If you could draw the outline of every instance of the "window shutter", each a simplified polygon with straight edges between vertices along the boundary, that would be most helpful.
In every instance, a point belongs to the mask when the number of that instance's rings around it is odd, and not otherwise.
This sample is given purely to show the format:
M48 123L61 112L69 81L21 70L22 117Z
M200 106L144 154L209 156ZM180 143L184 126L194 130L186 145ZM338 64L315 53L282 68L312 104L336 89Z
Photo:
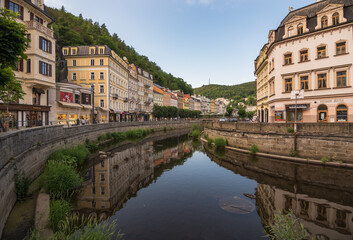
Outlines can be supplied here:
M19 6L20 15L20 19L23 20L24 20L24 10L23 6Z
M48 64L49 70L49 75L51 78L52 74L52 65L50 64Z
M48 47L49 53L52 53L52 42L50 41L48 41Z
M5 8L9 9L9 0L5 0Z
M21 59L19 63L19 71L23 72L23 59Z
M41 35L39 38L39 49L43 50L43 43Z
M39 61L39 73L42 74L43 74L42 69L42 63L43 62Z
M31 11L30 16L30 20L34 20L34 15Z

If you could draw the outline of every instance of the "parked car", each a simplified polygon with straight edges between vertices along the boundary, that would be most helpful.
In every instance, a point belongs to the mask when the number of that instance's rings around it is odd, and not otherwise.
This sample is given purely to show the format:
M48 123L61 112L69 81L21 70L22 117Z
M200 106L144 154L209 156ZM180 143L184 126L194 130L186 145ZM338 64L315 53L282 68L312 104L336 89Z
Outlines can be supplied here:
M231 122L237 122L239 120L236 118L229 118L228 121Z
M223 122L227 121L226 120L226 118L222 118L218 121Z

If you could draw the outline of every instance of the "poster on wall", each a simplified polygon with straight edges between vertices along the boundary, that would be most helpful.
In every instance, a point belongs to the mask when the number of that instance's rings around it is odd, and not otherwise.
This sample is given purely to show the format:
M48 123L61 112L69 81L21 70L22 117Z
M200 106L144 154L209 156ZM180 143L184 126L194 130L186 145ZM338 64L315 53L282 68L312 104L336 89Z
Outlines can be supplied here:
M275 111L275 121L284 121L284 112L282 111Z
M70 103L74 102L73 101L73 94L71 93L64 92L60 92L60 101Z

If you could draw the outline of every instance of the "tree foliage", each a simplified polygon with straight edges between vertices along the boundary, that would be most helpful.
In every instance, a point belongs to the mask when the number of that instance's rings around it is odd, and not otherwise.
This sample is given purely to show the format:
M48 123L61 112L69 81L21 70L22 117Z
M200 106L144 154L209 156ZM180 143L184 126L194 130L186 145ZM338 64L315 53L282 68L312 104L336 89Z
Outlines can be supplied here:
M177 107L169 106L160 106L155 104L153 107L153 110L152 115L156 118L174 118L178 117L183 118L199 118L201 114L201 111L194 111L186 109L178 109Z
M17 14L13 12L6 9L0 9L0 66L0 85L13 81L15 77L11 69L15 69L18 62L22 59L27 59L25 52L27 48L28 39L26 37L26 29L24 25L16 21Z
M228 105L226 109L226 114L224 114L228 117L231 117L233 113L234 109L235 108L230 105Z
M246 98L250 96L256 96L256 86L255 81L251 81L253 82L249 82L241 84L231 86L223 85L209 84L211 85L205 85L199 88L194 88L194 93L198 95L202 95L207 97L211 99L214 99L222 97L229 99L239 100L243 98Z
M18 80L14 77L11 77L9 80L2 84L0 84L0 101L8 105L11 103L17 102L19 99L23 99L23 97L25 94L25 93L22 89L21 84L22 82ZM12 75L13 74L11 69L7 68L8 70L3 71L5 72L9 72L10 70Z
M54 17L56 21L53 25L54 31L57 38L57 44L60 46L96 45L107 45L121 57L127 57L129 61L151 73L154 77L155 83L173 90L181 90L185 93L192 94L193 92L192 86L188 84L181 78L176 77L169 73L164 72L156 63L151 61L145 56L139 54L132 46L128 46L124 41L120 39L116 33L110 34L105 24L100 25L98 22L95 22L91 19L84 19L82 15L76 16L66 11L62 6L61 10L47 7L47 9L50 15Z

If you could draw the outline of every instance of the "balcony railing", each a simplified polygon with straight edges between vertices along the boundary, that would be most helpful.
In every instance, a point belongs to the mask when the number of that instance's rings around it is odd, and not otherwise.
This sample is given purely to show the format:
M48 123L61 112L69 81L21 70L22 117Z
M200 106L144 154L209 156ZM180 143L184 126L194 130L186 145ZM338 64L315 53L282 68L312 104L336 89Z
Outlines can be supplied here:
M123 98L124 103L125 102L128 102L128 98Z
M118 99L118 94L114 93L112 95L113 99Z
M34 20L30 20L32 21L27 21L26 24L27 29L35 29L53 38L54 37L53 32L54 31L46 27L40 23Z

